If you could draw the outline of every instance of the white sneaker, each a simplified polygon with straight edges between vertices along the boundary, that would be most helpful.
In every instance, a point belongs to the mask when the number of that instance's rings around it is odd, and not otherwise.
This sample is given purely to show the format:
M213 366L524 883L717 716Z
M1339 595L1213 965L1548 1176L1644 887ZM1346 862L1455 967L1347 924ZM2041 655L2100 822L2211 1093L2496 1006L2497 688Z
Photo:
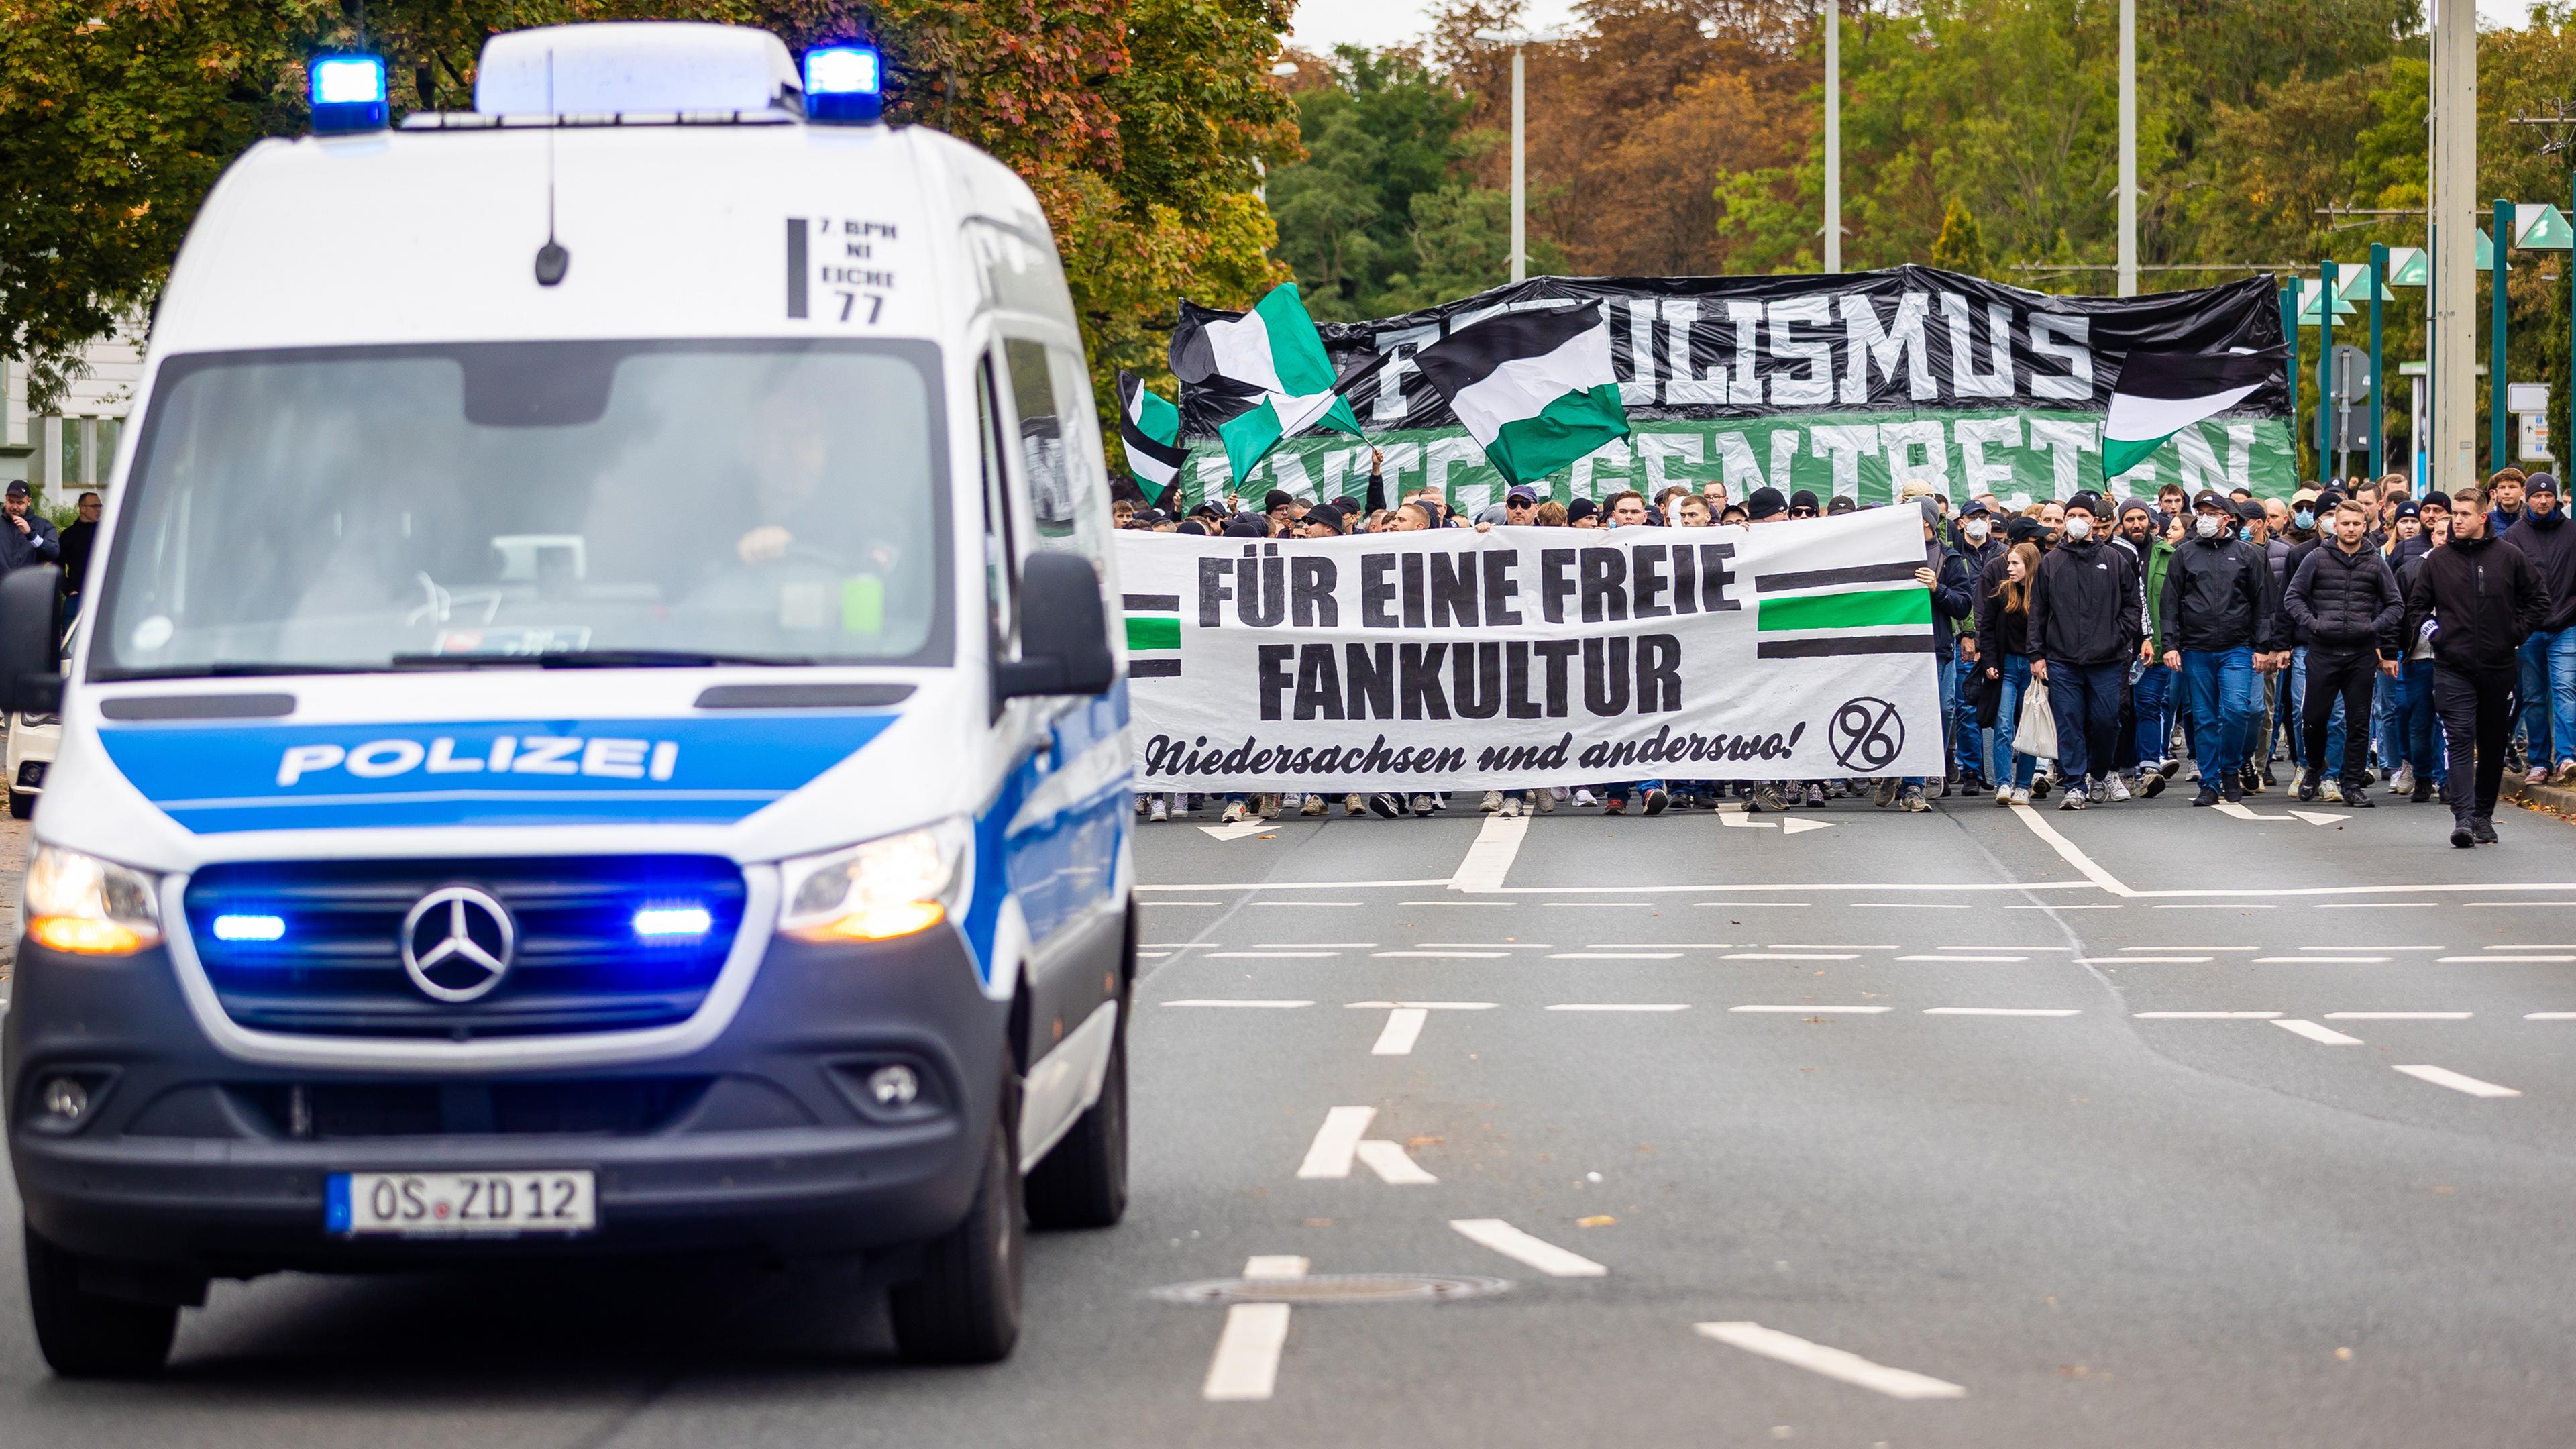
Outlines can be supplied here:
M2012 794L2012 804L2026 806L2032 802L2032 793L2029 787L2016 787Z
M2122 777L2115 773L2109 779L2109 800L2113 802L2124 802L2131 799L2131 793Z
M1560 787L1538 790L1533 797L1537 813L1542 814L1552 813L1559 797L1564 793Z
M1505 802L1501 792L1494 790L1485 791L1481 803L1481 812L1490 815L1501 811Z
M1519 798L1506 797L1501 800L1498 811L1500 817L1510 819L1523 817L1523 803Z
M1547 792L1550 798L1558 802L1563 802L1568 799L1570 793L1567 787L1549 787Z
M2414 774L2411 763L2401 763L2389 782L2392 792L2398 794L2411 794L2414 782Z
M1588 788L1576 788L1573 793L1572 803L1578 807L1593 807L1599 803L1597 799Z
M2318 798L2325 801L2340 803L2343 797L2339 778L2327 778L2320 782L2317 788Z
M1245 804L1239 801L1229 801L1220 816L1221 823L1226 824L1241 823L1245 816Z
M1318 793L1309 793L1305 796L1300 814L1307 817L1320 817L1325 813L1326 805L1324 796Z
M1995 805L2000 808L2009 808L2014 802L2015 791L2009 787L1999 787L1993 791L1993 800Z
M1417 817L1428 816L1438 808L1439 802L1428 794L1416 794L1410 798L1410 808Z
M1149 812L1149 820L1153 822L1164 822L1168 820L1168 808L1165 798L1161 796L1151 797Z

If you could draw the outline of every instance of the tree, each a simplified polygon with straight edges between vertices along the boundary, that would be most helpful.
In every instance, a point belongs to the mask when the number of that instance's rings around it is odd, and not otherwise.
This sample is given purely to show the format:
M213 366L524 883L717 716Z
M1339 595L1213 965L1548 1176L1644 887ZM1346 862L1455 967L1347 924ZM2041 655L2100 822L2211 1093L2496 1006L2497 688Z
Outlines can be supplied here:
M1941 230L1932 247L1930 259L1933 266L1969 275L1982 275L1987 271L1988 261L1980 228L1963 200L1953 196L1944 215Z

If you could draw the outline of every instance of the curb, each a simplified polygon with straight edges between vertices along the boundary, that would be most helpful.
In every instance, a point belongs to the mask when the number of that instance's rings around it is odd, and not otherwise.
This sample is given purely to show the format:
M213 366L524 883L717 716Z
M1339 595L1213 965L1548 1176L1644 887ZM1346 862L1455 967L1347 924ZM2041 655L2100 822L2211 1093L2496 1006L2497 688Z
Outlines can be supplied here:
M2500 793L2502 797L2528 808L2569 819L2576 819L2576 788L2552 784L2533 786L2524 784L2518 780L2508 780Z

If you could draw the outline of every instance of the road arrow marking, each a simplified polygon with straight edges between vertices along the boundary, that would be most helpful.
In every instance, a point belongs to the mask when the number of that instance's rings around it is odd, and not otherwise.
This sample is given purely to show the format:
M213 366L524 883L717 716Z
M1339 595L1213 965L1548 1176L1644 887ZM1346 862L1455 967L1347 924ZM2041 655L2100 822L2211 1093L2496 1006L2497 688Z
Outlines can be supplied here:
M1831 828L1834 822L1794 817L1783 819L1780 826L1785 836L1804 832Z
M1451 1220L1450 1227L1482 1246L1554 1277L1606 1277L1608 1270L1603 1265L1531 1235L1500 1219Z
M1880 1365L1843 1350L1827 1347L1751 1321L1695 1323L1694 1328L1702 1335L1739 1348L1897 1398L1911 1400L1964 1398L1967 1392L1962 1386L1910 1371Z
M2291 819L2290 815L2263 813L2254 811L2240 802L2222 800L2214 807L2222 813L2239 819L2251 821L2279 821Z
M2290 814L2313 825L2320 826L2333 826L2342 824L2345 818L2339 815L2293 809Z
M1435 1185L1438 1179L1423 1169L1411 1159L1401 1144L1386 1140L1365 1140L1357 1143L1354 1148L1358 1159L1378 1175L1383 1182L1392 1185Z
M1221 841L1237 839L1263 832L1274 828L1272 822L1247 820L1239 823L1198 827L1206 834Z
M2359 1039L2306 1019L2287 1018L2272 1020L2271 1024L2314 1042L2327 1045L2360 1045L2364 1043Z
M1373 1120L1376 1108L1367 1106L1339 1106L1329 1109L1325 1120L1315 1136L1297 1174L1300 1179L1348 1178L1357 1144Z
M1718 812L1721 824L1728 828L1777 828L1780 822L1754 819L1741 805L1720 806Z
M1411 1053L1428 1017L1428 1010L1420 1007L1397 1007L1390 1010L1386 1023L1372 1050L1372 1055L1403 1055Z

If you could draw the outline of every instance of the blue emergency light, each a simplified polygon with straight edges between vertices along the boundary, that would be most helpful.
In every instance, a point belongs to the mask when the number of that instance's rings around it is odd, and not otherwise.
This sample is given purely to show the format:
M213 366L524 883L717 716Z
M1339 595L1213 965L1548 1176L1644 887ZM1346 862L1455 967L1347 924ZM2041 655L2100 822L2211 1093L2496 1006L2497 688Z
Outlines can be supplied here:
M374 55L335 55L316 59L309 67L312 129L318 134L337 134L383 129L389 124L384 61Z
M856 45L834 45L809 50L803 58L805 111L810 120L832 123L872 124L881 119L883 106L881 56L874 47Z

